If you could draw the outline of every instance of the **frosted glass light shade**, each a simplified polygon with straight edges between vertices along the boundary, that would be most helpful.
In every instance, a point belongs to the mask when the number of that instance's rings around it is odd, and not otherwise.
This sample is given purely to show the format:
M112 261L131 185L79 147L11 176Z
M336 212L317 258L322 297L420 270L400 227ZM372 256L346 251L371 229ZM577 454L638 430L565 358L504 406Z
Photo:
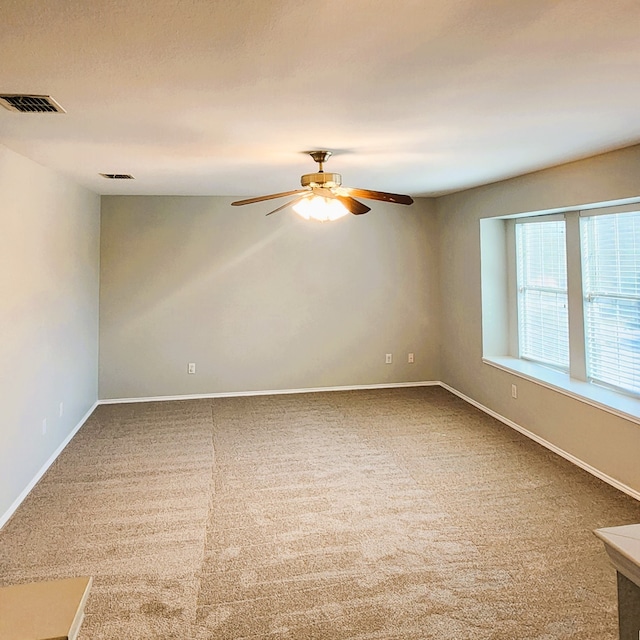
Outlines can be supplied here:
M311 218L321 221L330 221L338 219L350 213L339 200L335 199L318 196L313 196L309 198L305 198L292 207L294 211L307 220Z

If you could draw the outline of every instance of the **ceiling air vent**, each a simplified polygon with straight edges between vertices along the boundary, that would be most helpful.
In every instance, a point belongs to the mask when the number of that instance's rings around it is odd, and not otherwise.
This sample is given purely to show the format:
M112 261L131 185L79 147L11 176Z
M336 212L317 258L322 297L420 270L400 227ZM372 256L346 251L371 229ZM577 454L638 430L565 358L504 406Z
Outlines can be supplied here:
M133 175L127 174L122 174L104 173L100 173L101 176L107 179L118 180L131 180L135 179Z
M37 95L7 94L0 94L0 104L9 110L24 113L65 113L65 111L51 96Z

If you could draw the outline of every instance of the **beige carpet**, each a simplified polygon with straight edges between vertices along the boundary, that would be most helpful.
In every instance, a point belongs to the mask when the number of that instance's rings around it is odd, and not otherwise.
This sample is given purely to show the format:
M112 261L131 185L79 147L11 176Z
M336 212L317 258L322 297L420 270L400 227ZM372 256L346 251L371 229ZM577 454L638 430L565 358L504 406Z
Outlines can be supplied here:
M80 640L173 638L214 639L457 639L614 640L617 636L615 573L593 528L640 522L640 505L437 387L190 401L100 407L0 534L0 580L2 584L83 574L96 577Z

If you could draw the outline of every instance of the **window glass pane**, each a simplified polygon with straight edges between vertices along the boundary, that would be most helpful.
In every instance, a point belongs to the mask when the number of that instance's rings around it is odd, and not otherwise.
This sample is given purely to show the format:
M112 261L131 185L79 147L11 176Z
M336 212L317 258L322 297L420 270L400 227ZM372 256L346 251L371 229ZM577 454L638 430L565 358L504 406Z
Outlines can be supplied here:
M640 394L640 212L595 216L582 218L583 262L583 283L585 298L585 319L587 374L590 380L607 384L629 392Z
M556 220L516 224L516 247L517 257L519 357L567 370L569 365L568 317L565 222Z

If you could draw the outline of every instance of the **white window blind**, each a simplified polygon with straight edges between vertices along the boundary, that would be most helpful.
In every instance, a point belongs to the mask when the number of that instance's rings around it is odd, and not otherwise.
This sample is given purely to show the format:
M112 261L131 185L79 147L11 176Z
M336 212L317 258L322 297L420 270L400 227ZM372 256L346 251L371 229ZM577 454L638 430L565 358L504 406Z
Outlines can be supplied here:
M640 394L640 212L582 217L583 267L583 288L585 299L585 320L587 375L591 381L602 383L630 392Z
M518 286L518 337L520 357L565 370L569 368L569 347L565 224L563 220L516 223L517 282Z

